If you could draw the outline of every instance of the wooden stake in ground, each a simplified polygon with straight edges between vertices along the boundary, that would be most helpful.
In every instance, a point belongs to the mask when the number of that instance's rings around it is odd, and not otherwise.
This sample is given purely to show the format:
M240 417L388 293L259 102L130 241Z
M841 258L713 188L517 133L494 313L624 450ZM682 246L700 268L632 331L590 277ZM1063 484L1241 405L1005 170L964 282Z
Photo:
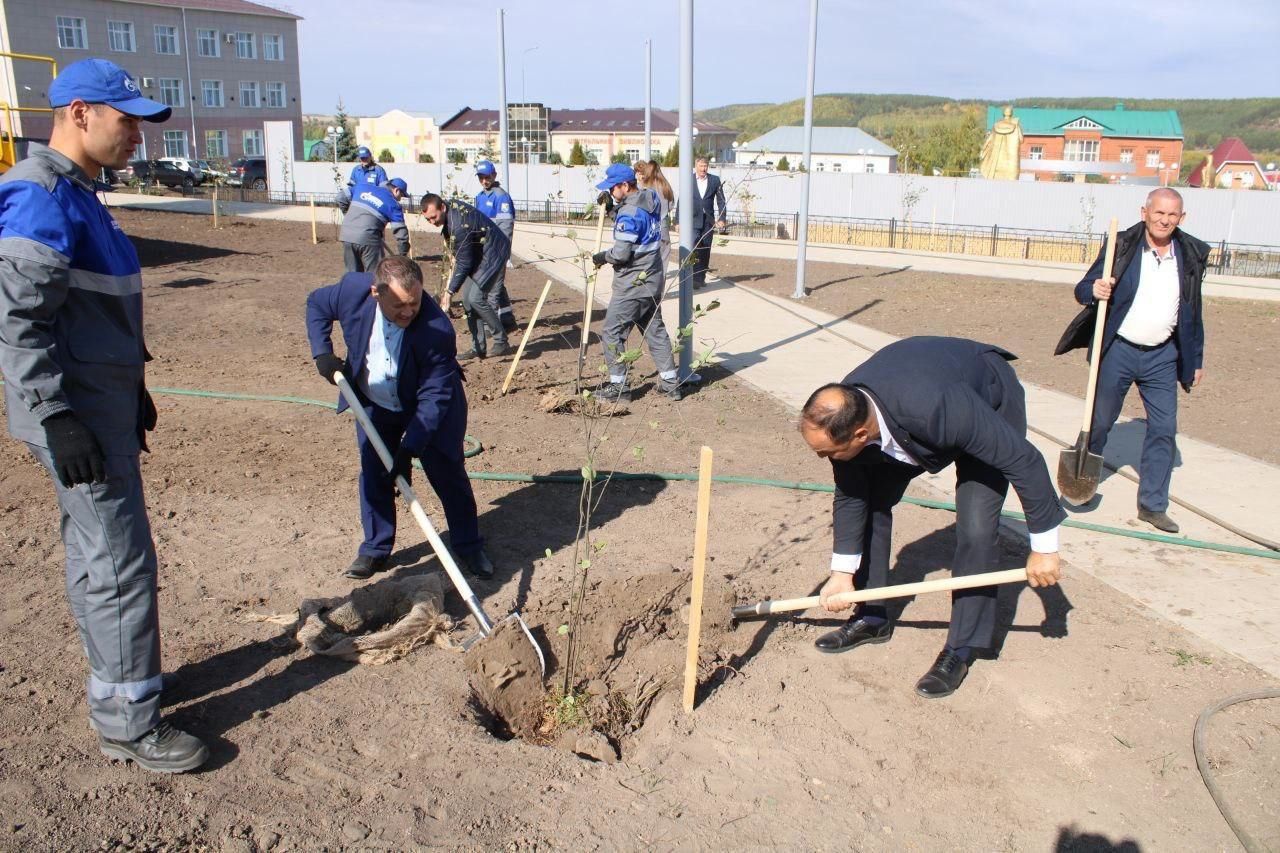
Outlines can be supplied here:
M317 223L316 216L315 200L312 196L310 199L310 209L311 221L312 239L313 245L318 245Z
M711 448L703 446L701 450L698 487L692 584L689 617L689 629L683 697L684 710L688 714L693 713L697 683L699 649L707 539L708 535L713 453Z
M212 201L213 227L215 230L219 228L218 217L219 217L218 208L218 188L215 183L213 190Z
M515 373L516 369L531 335L552 285L552 281L548 279L545 284L527 325L518 348L501 387L500 396L504 396L507 392Z
M588 271L585 292L584 315L582 327L578 365L578 372L579 384L582 380L589 339L591 321L594 305L595 284L600 272L596 269L594 276ZM599 209L594 253L601 252L606 211L605 205L601 202ZM592 263L589 259L586 263Z

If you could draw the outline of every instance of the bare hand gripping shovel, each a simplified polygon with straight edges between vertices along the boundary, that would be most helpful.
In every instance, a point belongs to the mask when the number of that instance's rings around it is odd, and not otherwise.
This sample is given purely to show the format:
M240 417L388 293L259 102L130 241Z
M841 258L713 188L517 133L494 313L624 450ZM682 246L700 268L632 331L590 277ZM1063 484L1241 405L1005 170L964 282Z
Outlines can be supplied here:
M1086 504L1096 493L1102 469L1103 455L1089 452L1097 380L1101 358L1101 348L1107 312L1108 299L1099 299L1092 342L1082 428L1074 447L1061 452L1056 480L1062 495L1075 505ZM1118 220L1112 217L1109 228L1102 278L1108 279L1112 277L1116 246Z
M405 500L449 578L476 620L479 630L478 634L463 643L463 648L468 650L478 641L487 638L497 627L486 614L464 576L433 526L406 478L397 476L395 485ZM377 432L347 379L341 372L335 372L333 379L389 473L393 468L393 458ZM515 622L535 651L542 673L545 677L545 657L524 620L517 612L512 612L502 622Z

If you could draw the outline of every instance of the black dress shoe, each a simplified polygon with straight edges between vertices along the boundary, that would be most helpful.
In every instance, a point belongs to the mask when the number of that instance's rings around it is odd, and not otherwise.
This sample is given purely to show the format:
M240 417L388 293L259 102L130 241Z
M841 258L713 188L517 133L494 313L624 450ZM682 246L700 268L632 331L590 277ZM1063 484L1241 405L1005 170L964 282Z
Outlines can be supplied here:
M916 684L916 693L925 698L941 698L952 694L962 683L968 671L968 664L958 655L950 649L944 649L929 670Z
M457 355L457 360L460 362L464 362L474 360L482 360L486 358L486 352L478 351L474 348L471 348Z
M820 651L826 653L837 653L847 651L862 645L888 642L893 632L893 624L889 620L874 626L859 616L855 616L844 625L819 637L815 642L815 647Z
M514 349L508 344L501 345L496 345L488 352L486 357L491 357L496 358L505 356L513 353Z
M1179 532L1179 526L1165 511L1155 511L1139 508L1138 515L1139 520L1147 523L1164 532L1175 534Z
M492 578L494 574L494 566L483 550L478 550L468 554L460 555L461 567L465 572L479 579L486 580Z
M374 574L388 569L389 557L374 557L360 554L343 573L345 577L360 580L368 579Z

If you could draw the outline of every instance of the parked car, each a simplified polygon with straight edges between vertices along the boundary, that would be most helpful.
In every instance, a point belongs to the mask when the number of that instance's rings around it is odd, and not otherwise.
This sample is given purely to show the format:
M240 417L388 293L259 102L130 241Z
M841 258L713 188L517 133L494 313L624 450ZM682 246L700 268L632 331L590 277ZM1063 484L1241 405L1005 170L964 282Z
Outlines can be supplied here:
M159 158L159 162L169 164L191 173L194 179L196 184L203 183L207 177L196 161L183 157L167 157Z
M200 159L193 162L204 173L206 182L221 180L227 178L227 173L215 167L208 160Z
M192 173L164 160L134 160L129 163L134 178L144 183L159 184L172 188L180 188L184 191L189 191L193 189L197 182Z
M243 187L261 191L267 189L266 170L266 157L242 157L232 162L226 181L229 185Z

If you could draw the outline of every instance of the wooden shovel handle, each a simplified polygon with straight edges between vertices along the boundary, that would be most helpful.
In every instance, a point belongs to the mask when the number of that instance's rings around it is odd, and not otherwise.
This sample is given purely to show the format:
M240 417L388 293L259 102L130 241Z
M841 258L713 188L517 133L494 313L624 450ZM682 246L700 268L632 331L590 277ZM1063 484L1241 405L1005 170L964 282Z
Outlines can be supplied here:
M1106 319L1108 303L1108 299L1099 299L1095 322L1095 327L1092 341L1089 374L1087 384L1082 429L1082 433L1088 434L1091 430L1098 373L1101 359L1101 347ZM1118 219L1114 217L1110 220L1104 258L1102 277L1108 279L1112 277L1115 256L1118 225Z
M904 597L936 592L1020 582L1028 580L1025 568L1008 570L877 588L852 591L831 596L831 601L851 604L869 601ZM732 613L735 618L805 610L820 606L820 596L812 596L803 598L764 601L749 605L734 607Z

